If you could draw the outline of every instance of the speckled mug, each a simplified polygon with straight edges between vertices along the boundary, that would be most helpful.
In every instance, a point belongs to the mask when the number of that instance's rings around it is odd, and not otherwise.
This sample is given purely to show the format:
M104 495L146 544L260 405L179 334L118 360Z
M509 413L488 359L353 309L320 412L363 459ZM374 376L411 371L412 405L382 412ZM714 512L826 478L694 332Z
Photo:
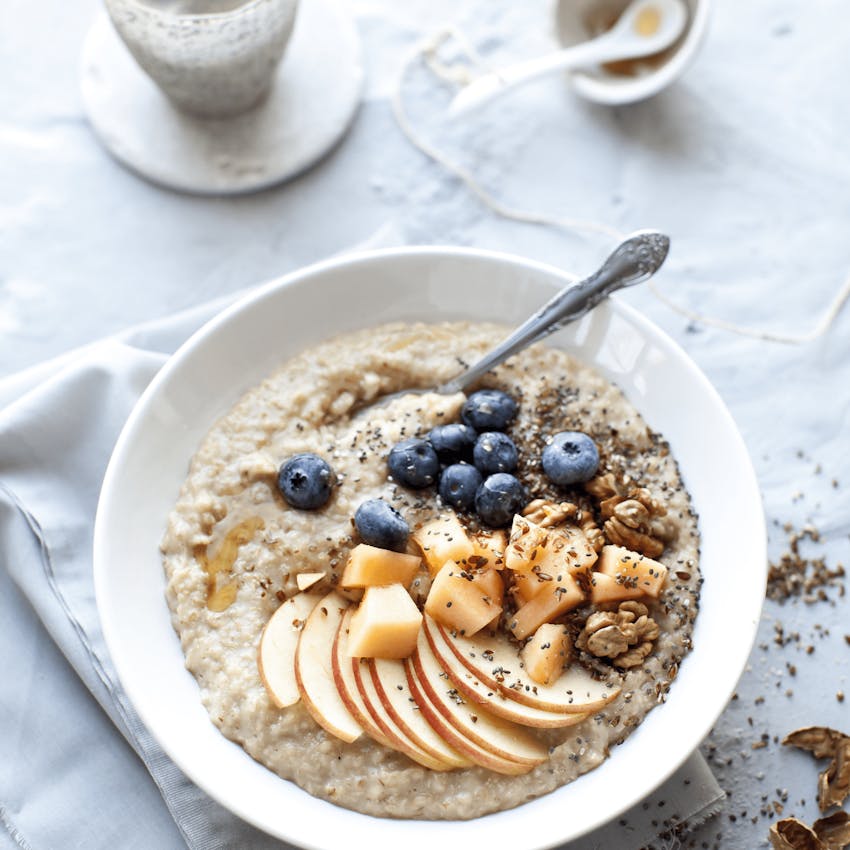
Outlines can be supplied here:
M258 104L267 94L293 29L298 0L220 0L201 4L192 0L105 0L110 17L120 36L138 63L178 109L201 117L224 118L239 114Z

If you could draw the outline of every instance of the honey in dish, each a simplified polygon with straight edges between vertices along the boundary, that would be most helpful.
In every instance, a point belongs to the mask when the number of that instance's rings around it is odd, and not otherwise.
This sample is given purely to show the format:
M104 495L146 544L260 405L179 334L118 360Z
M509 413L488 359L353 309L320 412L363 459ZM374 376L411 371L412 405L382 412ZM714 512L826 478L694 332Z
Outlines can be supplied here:
M601 67L610 74L635 77L649 73L666 63L677 49L678 42L666 49L650 56L604 63ZM585 17L584 23L590 37L596 37L612 29L622 13L623 9L599 4L590 10ZM637 15L634 26L637 33L642 36L649 37L657 31L661 23L660 13L655 6L647 6Z

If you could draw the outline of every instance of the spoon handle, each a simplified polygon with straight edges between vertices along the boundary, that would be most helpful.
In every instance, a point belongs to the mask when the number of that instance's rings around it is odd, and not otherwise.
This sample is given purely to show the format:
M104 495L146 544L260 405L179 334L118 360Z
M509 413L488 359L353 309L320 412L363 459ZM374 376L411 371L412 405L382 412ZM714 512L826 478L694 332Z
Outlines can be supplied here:
M618 56L617 41L606 34L596 39L565 49L528 60L494 71L486 73L471 82L458 92L449 106L448 115L456 117L487 102L506 91L525 84L541 76L559 70L568 70L602 63Z
M467 370L438 388L439 393L451 393L463 390L512 355L585 315L614 291L644 281L653 275L663 263L669 251L670 238L656 231L644 230L630 235L617 247L598 270L588 277L563 289L495 348Z

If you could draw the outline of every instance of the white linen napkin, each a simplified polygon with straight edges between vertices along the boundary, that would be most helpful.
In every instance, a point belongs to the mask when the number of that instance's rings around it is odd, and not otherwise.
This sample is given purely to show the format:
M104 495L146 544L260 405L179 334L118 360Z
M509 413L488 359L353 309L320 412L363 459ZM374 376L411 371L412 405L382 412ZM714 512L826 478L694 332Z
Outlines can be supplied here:
M6 668L0 680L0 823L10 847L177 848L186 845L193 850L285 847L223 809L188 780L154 742L122 692L100 632L91 573L92 528L101 480L114 442L139 395L167 358L191 333L233 299L228 298L102 341L0 382L0 563L0 647ZM612 823L562 850L639 850L675 826L685 831L719 811L724 795L698 752L659 791Z

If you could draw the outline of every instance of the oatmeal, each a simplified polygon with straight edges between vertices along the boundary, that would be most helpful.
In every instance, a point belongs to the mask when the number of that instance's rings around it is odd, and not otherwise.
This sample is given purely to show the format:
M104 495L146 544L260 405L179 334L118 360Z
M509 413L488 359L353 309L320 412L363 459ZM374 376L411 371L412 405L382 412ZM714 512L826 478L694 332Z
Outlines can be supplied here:
M334 339L297 356L243 398L210 429L192 462L162 543L169 607L187 660L212 721L256 760L317 796L372 815L434 819L469 818L514 806L552 790L598 765L665 695L689 646L700 586L697 522L669 449L611 383L563 352L538 345L512 358L481 383L506 392L515 403L504 425L483 443L485 480L515 478L515 489L477 499L474 465L444 483L429 465L409 464L409 452L437 426L459 423L465 395L409 394L374 408L363 404L401 389L435 386L471 363L505 335L500 327L455 322L441 325L391 325ZM322 664L301 647L302 698L273 699L258 668L258 643L275 611L288 618L274 659L294 651L293 633L316 611L325 606L320 628L310 631ZM309 682L325 687L321 665L347 657L333 636L342 634L375 655L338 673L340 692L373 697L377 711L351 726L345 711L319 725ZM283 462L300 456L320 458L332 471L326 491L305 494L318 509L294 509L278 485ZM541 464L541 451L565 432L582 432L599 470L587 483L555 484L565 474L556 456ZM462 647L472 647L488 660L522 646L522 668L496 675L462 661ZM374 625L389 607L397 611L408 657L392 660ZM553 542L573 557L575 578L547 573L538 563L521 571ZM480 686L500 697L495 720L487 710L442 722ZM413 531L406 546L364 544L364 528L388 529L396 542L396 513ZM556 584L558 607L550 622L532 610ZM414 490L387 472L390 452L397 471L408 467L423 480ZM384 588L368 576L381 569L404 571L404 581ZM409 728L416 746L396 745L387 730L395 721ZM442 431L448 450L466 451L462 427ZM431 668L459 688L429 690ZM445 612L468 589L470 602L452 621ZM436 517L460 530L426 537ZM420 685L428 711L408 711ZM308 478L309 462L292 473L290 488ZM409 693L402 705L381 690ZM457 499L457 512L446 511L445 499ZM538 535L542 548L529 545L529 534Z

